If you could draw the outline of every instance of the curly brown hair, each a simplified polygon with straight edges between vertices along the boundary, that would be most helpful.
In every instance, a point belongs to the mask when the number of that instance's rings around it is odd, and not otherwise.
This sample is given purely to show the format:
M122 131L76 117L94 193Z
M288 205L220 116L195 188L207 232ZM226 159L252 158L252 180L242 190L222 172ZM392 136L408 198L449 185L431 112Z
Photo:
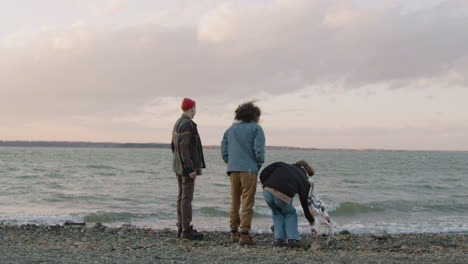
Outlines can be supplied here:
M307 172L307 173L311 178L315 173L315 172L313 168L305 161L304 160L300 160L295 163L296 165L304 167L304 168Z
M252 102L247 102L240 105L238 107L235 111L235 119L238 120L245 122L252 122L258 123L261 115L261 110L256 106L254 104L255 101L250 101Z

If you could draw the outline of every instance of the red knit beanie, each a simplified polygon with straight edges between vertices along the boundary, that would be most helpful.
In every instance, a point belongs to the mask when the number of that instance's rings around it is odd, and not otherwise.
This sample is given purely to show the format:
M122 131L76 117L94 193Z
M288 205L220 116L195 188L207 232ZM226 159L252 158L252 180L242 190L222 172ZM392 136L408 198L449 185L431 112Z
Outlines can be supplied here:
M181 108L185 111L186 110L193 108L196 104L196 102L188 98L184 98L182 102Z

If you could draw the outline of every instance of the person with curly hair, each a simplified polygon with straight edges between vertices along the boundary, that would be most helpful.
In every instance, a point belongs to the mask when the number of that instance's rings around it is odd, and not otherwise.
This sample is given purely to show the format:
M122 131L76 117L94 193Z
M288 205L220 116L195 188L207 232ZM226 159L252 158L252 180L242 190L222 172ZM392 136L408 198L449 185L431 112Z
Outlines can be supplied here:
M221 151L223 160L227 163L227 173L230 177L231 185L231 194L232 200L231 204L230 217L231 241L238 242L242 245L253 245L255 242L249 233L253 214L257 181L257 175L265 159L265 136L262 127L258 125L261 114L260 109L252 102L248 102L238 106L235 112L235 119L233 124L228 128L224 134L221 145ZM238 213L242 204L241 214ZM241 232L237 232L239 227Z

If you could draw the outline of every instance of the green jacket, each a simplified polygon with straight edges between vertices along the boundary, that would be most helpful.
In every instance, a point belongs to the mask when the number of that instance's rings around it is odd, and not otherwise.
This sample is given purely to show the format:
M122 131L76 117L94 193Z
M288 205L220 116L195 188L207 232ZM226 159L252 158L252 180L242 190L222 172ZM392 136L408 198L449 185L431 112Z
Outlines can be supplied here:
M171 146L173 154L173 170L177 175L188 176L188 174L195 171L197 175L201 175L201 169L206 168L200 136L199 136L196 123L194 123L188 115L183 114L176 122L173 129Z

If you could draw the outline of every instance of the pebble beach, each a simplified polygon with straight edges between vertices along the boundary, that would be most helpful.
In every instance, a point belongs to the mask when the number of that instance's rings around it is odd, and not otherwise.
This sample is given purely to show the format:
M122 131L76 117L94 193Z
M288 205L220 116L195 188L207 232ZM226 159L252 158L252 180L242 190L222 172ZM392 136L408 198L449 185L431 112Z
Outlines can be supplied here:
M91 226L84 223L77 225L36 225L32 224L18 225L0 223L0 263L299 263L445 263L468 263L468 234L401 234L393 235L383 232L366 235L337 234L330 237L320 236L316 239L308 235L302 235L302 247L295 249L273 247L274 239L272 234L253 234L257 244L253 246L243 246L229 242L229 232L205 232L205 241L192 241L176 238L176 231L168 229L157 230L126 226L109 228L99 223Z

